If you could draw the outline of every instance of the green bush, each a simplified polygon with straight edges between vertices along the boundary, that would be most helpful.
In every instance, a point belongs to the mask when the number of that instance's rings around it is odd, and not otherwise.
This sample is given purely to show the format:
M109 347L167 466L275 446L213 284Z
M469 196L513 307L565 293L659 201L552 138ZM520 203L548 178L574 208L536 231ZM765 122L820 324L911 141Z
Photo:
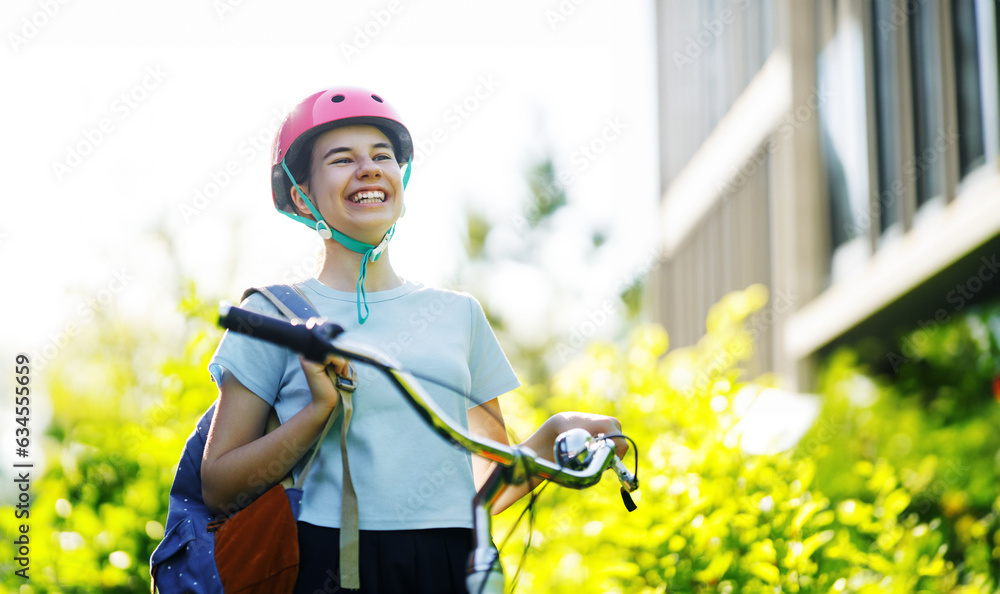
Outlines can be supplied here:
M180 336L149 339L148 331L137 332L134 326L116 320L101 319L77 337L45 368L43 385L54 410L43 444L37 438L35 451L45 449L44 473L33 482L29 524L31 562L27 581L15 574L13 541L5 537L0 544L0 591L31 593L149 592L149 557L163 536L169 490L183 443L216 394L205 367L221 335L212 325L211 312L199 305L192 290L181 311L188 320ZM0 528L6 536L15 534L20 523L9 506L0 506Z
M504 401L505 417L515 430L525 435L555 411L582 410L615 414L641 448L639 510L625 512L613 477L584 492L551 487L539 497L520 592L769 592L996 592L998 532L996 405L962 392L963 405L947 409L947 390L913 392L902 387L909 373L949 373L947 360L900 370L894 383L874 376L849 352L834 356L823 375L824 412L796 450L774 455L746 455L740 448L735 399L766 387L767 379L751 384L738 370L751 354L752 341L744 320L767 301L764 289L755 287L727 296L709 315L706 336L694 347L669 352L666 332L656 327L638 328L625 345L593 344L581 358L547 384L524 387ZM46 474L33 484L31 592L148 592L148 558L162 534L169 488L182 443L216 393L204 369L220 335L191 292L183 307L188 323L182 336L148 345L126 324L103 320L75 341L45 375L55 414L46 438ZM12 538L0 543L0 590L17 591L25 582L14 574ZM987 361L958 348L966 365L978 365L980 380L990 377ZM17 523L9 506L0 508L0 528L12 535ZM521 555L517 545L503 552L509 578ZM936 360L930 341L923 351L905 352L907 360ZM498 539L517 513L512 509L496 518ZM939 419L941 407L951 411L948 422ZM515 534L522 542L528 533L523 525ZM913 376L923 388L933 383Z
M757 286L728 296L710 312L707 335L694 347L669 352L666 333L653 327L636 330L627 346L593 345L584 357L546 386L524 388L508 418L529 421L524 430L554 411L577 409L614 414L642 449L640 460L641 497L638 510L629 514L617 503L616 482L609 477L598 486L582 493L553 487L538 498L529 554L520 577L521 589L531 592L768 592L993 592L997 576L982 564L949 558L953 536L935 514L912 513L923 493L913 482L914 468L898 468L885 461L852 465L842 471L858 484L833 497L817 483L817 474L836 480L838 472L822 466L838 459L841 438L849 441L852 435L842 412L827 410L795 451L772 455L745 455L739 445L733 399L742 391L762 389L742 379L738 366L750 356L750 337L744 320L766 302L766 293ZM995 520L988 517L966 528L984 547L995 530ZM516 547L503 553L508 573L518 564L520 553ZM496 520L499 534L511 524L515 511L507 511ZM815 451L822 463L805 454ZM976 554L989 556L980 546Z
M882 483L894 480L912 499L904 512L932 525L943 534L948 547L945 558L967 573L990 577L992 584L1000 577L1000 534L998 488L1000 481L1000 414L995 385L1000 357L1000 309L993 307L970 312L943 325L912 331L900 336L891 349L866 344L860 349L839 349L821 369L819 386L825 397L823 440L812 435L814 447L808 452L820 470L816 478L817 486L832 498L871 501ZM867 354L889 352L884 358Z

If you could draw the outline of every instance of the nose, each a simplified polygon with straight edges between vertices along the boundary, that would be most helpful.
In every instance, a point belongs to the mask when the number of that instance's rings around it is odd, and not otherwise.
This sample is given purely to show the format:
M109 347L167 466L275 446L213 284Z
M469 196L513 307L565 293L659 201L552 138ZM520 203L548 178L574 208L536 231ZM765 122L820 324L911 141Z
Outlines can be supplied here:
M358 162L358 167L357 174L360 179L379 179L382 175L382 171L378 164L369 157L361 157Z

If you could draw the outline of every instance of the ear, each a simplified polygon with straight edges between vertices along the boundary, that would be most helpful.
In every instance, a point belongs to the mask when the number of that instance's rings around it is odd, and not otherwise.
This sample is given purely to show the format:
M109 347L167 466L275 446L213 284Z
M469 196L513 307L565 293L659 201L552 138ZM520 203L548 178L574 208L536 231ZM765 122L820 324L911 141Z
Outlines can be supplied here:
M311 219L315 219L307 205L302 195L293 184L290 188L290 197L297 210L300 215ZM302 183L298 185L308 197L309 190L308 183Z

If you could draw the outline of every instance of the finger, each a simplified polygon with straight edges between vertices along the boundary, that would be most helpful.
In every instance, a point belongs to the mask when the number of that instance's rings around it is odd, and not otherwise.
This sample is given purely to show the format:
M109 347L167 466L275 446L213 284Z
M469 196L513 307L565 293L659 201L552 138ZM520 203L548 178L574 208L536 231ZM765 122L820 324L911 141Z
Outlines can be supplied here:
M629 447L628 441L620 437L615 437L612 440L615 445L616 455L620 458L624 457L628 451ZM606 422L610 423L610 430L606 432L609 434L623 434L622 426L619 420L614 417L607 417Z
M619 458L623 458L629 449L628 441L620 437L612 437L611 440L614 445L616 454ZM604 439L605 433L597 433L597 439ZM616 430L608 433L612 434L620 434L621 430Z
M326 365L316 363L306 358L302 355L299 355L300 364L305 372L314 374L322 372Z
M300 355L299 358L305 371L318 374L325 373L327 367L331 367L337 374L345 376L349 375L349 362L345 358L335 355L330 355L325 359L323 363L316 363L305 358L304 356Z
M623 458L629 450L629 445L627 441L621 438L613 438L616 448L616 454L619 458Z
M345 377L350 377L350 368L349 361L341 356L332 355L327 358L327 365L331 367L338 375Z

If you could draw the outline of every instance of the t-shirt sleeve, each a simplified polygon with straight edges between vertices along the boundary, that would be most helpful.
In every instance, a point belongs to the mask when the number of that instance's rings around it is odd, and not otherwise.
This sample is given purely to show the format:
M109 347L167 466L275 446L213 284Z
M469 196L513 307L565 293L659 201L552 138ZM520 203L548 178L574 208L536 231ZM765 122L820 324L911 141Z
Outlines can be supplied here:
M471 338L469 356L469 367L471 379L471 394L469 408L482 404L518 387L520 383L501 347L486 317L481 305L471 296L469 302L471 313Z
M216 384L221 385L223 372L229 372L247 388L266 402L273 406L281 384L289 353L287 349L269 342L227 330L224 334L208 366L209 372ZM241 303L241 308L273 317L284 319L276 307L260 294L254 293Z

